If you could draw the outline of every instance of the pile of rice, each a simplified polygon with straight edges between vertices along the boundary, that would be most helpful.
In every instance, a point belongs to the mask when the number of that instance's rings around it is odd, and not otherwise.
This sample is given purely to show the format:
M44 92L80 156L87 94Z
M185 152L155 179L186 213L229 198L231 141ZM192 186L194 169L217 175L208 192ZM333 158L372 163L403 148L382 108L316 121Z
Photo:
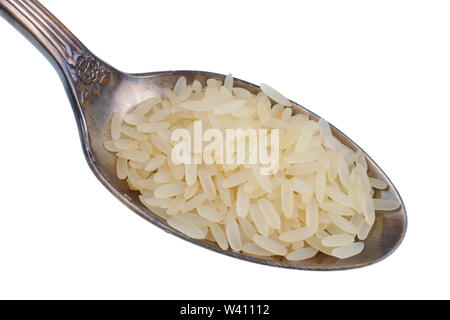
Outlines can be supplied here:
M223 250L231 250L260 257L281 256L290 261L300 261L312 258L319 252L341 259L352 257L364 251L364 243L375 221L375 210L389 211L398 209L401 205L397 200L373 199L374 189L387 189L387 182L368 177L365 156L359 151L355 152L342 144L334 137L327 122L310 120L306 114L292 115L291 102L267 85L261 85L262 92L255 95L243 88L233 87L233 79L230 74L224 81L209 79L205 86L197 80L190 84L181 76L173 90L165 91L163 98L155 97L141 103L126 115L114 114L111 125L111 140L105 142L105 148L117 155L117 175L119 179L126 179L130 188L140 192L140 200L146 207L166 221L170 226L194 239L204 239L215 243ZM204 128L262 128L280 130L280 168L271 175L263 176L255 168L242 165L174 164L170 156L173 145L170 138L172 130L178 128L192 129L193 121L202 120ZM204 109L197 107L208 105Z

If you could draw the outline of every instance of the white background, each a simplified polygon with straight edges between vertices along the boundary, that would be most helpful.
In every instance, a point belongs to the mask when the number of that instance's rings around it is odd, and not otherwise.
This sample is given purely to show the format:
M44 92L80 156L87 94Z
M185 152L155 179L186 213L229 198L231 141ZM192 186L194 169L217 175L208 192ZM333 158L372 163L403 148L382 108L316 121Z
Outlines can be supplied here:
M71 1L43 0L44 4L58 17L97 55L119 69L131 72L184 69L202 70L233 74L254 83L265 82L280 90L288 97L326 118L360 144L390 176L404 198L409 218L409 229L404 242L395 254L379 264L354 271L319 273L271 268L236 260L189 244L163 232L135 215L117 200L97 181L84 160L73 115L62 85L56 73L42 55L6 22L0 19L0 91L1 95L0 202L0 298L91 298L216 299L415 298L449 298L449 180L450 32L449 5L447 1L182 1L115 1L85 0Z

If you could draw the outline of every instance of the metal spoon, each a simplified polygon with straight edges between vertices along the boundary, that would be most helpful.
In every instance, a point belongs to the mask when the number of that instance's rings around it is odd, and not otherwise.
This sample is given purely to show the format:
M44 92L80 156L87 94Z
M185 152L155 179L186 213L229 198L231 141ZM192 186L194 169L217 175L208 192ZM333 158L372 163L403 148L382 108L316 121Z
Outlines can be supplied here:
M397 211L385 213L377 213L376 223L369 237L365 242L366 248L361 254L345 260L341 260L320 254L312 259L298 263L285 261L281 258L262 258L230 251L223 251L211 242L192 239L171 228L155 214L151 212L140 203L137 193L129 189L126 183L117 179L115 171L115 156L104 149L103 144L109 137L110 120L113 113L118 112L124 113L142 101L151 97L160 96L165 88L172 88L179 77L183 76L190 82L196 79L204 83L209 78L224 79L223 75L208 72L194 71L178 71L156 72L141 74L129 74L121 72L94 56L70 31L36 0L0 0L0 14L29 39L49 60L57 70L64 84L75 115L85 156L93 172L109 191L136 213L165 231L191 242L211 250L237 258L266 265L286 268L310 270L335 270L350 269L370 265L387 257L399 246L406 232L407 220L404 204ZM388 191L376 191L376 197L402 201L398 192L385 174L366 153L370 176L379 178L389 183ZM340 141L354 150L358 149L362 151L356 144L334 127L333 132ZM243 87L254 93L260 91L259 87L244 81L235 79L235 86ZM312 119L318 119L318 116L294 102L294 112L309 114Z

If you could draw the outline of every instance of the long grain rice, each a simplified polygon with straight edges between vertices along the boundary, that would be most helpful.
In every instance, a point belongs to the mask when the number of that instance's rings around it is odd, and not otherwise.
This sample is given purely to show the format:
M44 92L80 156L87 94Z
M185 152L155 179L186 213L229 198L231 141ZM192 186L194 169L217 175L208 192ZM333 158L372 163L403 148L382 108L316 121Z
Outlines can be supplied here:
M236 251L240 251L242 245L239 227L234 216L233 215L229 215L227 219L226 228L226 234L229 244L232 249Z
M128 172L128 164L126 159L122 158L118 158L117 160L116 169L117 175L120 180L123 180L127 178Z
M199 178L200 184L204 192L208 194L208 198L211 200L215 199L216 195L216 188L212 179L211 175L204 169L199 169L197 173Z
M255 256L268 257L273 256L274 254L260 247L254 243L247 242L249 243L245 243L242 247L242 251L245 253L250 254Z
M184 212L188 212L194 209L200 205L208 199L208 194L204 193L201 193L190 200L186 202L182 210Z
M241 218L245 218L247 215L249 210L250 204L250 199L249 195L245 193L243 185L238 188L236 200L236 210L237 216Z
M116 140L120 138L122 130L121 125L122 127L122 119L120 114L118 113L114 113L112 117L111 124L111 135L113 140Z
M164 155L160 155L148 160L150 161L146 164L145 169L147 171L154 171L160 168L166 161L166 157Z
M229 246L225 233L219 225L215 223L214 223L210 225L210 230L214 238L219 246L222 250L227 250Z
M323 246L330 247L338 247L347 246L353 243L355 238L351 236L346 234L341 234L339 235L333 235L323 238L321 242Z
M192 213L181 213L176 216L176 217L186 221L197 226L207 228L212 223L206 219L196 214Z
M346 259L354 256L360 253L361 253L364 248L364 243L360 242L357 242L350 245L344 247L340 247L333 250L331 254L336 257L340 259Z
M264 249L276 255L278 255L283 256L287 254L287 249L281 244L269 238L266 238L262 236L256 234L252 239L255 244Z
M396 200L386 199L373 199L373 205L375 210L386 211L390 211L397 210L401 205L401 203L400 202Z
M385 190L390 186L386 181L368 176L368 163L365 155L359 150L355 152L342 144L334 135L328 122L322 119L315 121L305 114L293 114L290 101L268 85L261 85L262 92L255 95L243 88L236 87L231 74L223 79L208 79L205 87L198 79L189 85L184 77L178 79L173 90L164 90L162 97L151 97L123 115L114 113L111 120L111 139L104 142L105 150L117 154L116 171L118 179L126 180L131 190L140 192L139 198L143 205L173 228L194 239L202 239L216 243L223 250L232 250L259 257L281 256L288 261L296 262L310 259L321 253L343 259L359 254L365 246L362 242L355 242L356 237L361 241L367 239L375 222L375 211L396 211L401 205L400 201L388 199L374 199L374 189ZM279 168L269 175L262 175L259 165L221 164L201 164L202 154L192 154L199 164L175 164L170 156L173 146L170 135L174 129L183 128L193 133L193 122L199 119L205 128L215 128L223 132L229 128L280 129ZM213 159L221 161L220 155L214 154Z
M281 185L281 198L282 210L286 218L292 218L294 213L294 190L292 185L290 181L288 180L284 180Z
M275 209L272 204L271 202L266 199L263 198L258 201L258 206L268 225L273 228L276 229L280 229L281 225L281 222L279 214Z
M286 256L286 259L290 261L302 261L310 259L316 256L319 251L313 248L303 248L298 250L297 250L290 253Z
M199 215L210 221L218 223L223 223L224 221L225 216L221 214L214 208L208 206L202 205L201 205L196 208Z
M254 204L251 204L249 210L250 216L256 227L259 233L265 237L269 236L269 226L258 205Z
M260 86L262 91L269 97L273 100L282 105L288 107L292 106L292 103L287 99L280 93L271 87L265 84L261 84Z
M280 237L279 237L281 241L286 242L295 243L299 241L305 240L313 236L315 233L314 229L310 227L306 227L298 229L290 231L289 231L280 235Z
M167 222L170 226L179 231L194 239L203 239L206 237L207 233L207 229L197 226L184 220L177 217L171 217L171 218L167 220Z
M155 190L154 195L157 198L168 198L179 195L179 194L183 194L185 189L185 183L181 182L175 182L175 183L163 185Z
M370 182L372 187L379 190L385 190L388 186L388 185L385 181L375 178L370 178L369 176L369 180Z

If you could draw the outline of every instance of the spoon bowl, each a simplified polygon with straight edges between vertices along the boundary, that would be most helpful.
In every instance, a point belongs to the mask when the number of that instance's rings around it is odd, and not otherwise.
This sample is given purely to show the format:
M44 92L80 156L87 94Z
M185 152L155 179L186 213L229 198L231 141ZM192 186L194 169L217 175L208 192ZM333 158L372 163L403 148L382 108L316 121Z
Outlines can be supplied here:
M377 262L389 256L400 244L406 232L407 222L406 211L400 196L392 183L377 164L355 143L336 128L332 127L333 134L345 145L354 150L360 149L367 158L370 176L387 181L389 186L385 191L376 191L375 197L398 200L403 204L398 210L385 213L377 212L376 222L365 244L365 248L362 253L351 258L342 260L321 254L311 259L300 262L289 262L281 258L263 258L231 251L224 251L210 241L192 239L169 226L164 220L141 204L138 197L139 193L130 189L126 182L117 178L115 166L117 157L104 148L104 142L110 139L110 124L112 115L117 112L124 114L141 102L149 98L162 96L165 89L172 89L179 77L183 76L190 82L197 80L205 84L207 79L212 78L223 80L226 76L214 73L198 71L171 71L140 74L129 74L121 72L94 56L68 29L36 0L0 0L0 14L4 17L44 53L59 73L64 84L75 115L85 156L91 169L104 186L129 208L142 217L165 231L198 245L214 251L244 260L277 267L308 270L339 270L363 267ZM256 93L260 91L259 86L235 78L234 85ZM301 106L293 102L294 113L306 113L312 119L319 120L318 116Z

